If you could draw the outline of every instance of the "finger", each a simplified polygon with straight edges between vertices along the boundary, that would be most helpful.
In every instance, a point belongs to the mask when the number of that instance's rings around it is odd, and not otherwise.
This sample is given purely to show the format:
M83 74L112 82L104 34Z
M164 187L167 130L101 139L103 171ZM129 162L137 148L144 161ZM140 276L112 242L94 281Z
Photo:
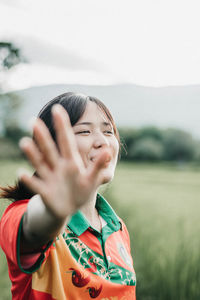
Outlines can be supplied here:
M25 137L20 140L19 145L22 150L25 154L28 159L32 165L37 171L38 175L42 178L46 178L46 177L49 173L49 169L44 160L42 155L38 149L38 148L31 138L27 137Z
M54 168L56 167L59 156L59 154L54 141L53 140L49 131L45 124L41 119L40 120L38 117L33 126L34 138L36 142L38 147L42 153L45 160L50 167L50 168Z
M30 176L27 171L21 171L18 175L20 181L22 181L29 189L37 194L42 194L42 193L44 189L43 183L40 179L35 176Z
M88 172L87 180L93 185L96 187L100 185L101 184L100 179L101 181L101 172L100 172L102 169L107 167L111 160L112 156L111 155L111 151L108 149L104 149L101 154L94 164Z
M70 121L69 116L67 112L61 105L57 104L53 106L52 110L54 121L56 131L56 135L57 141L61 154L64 158L71 159L73 159L75 155L79 162L81 161L77 158L81 156L80 155L78 151L76 142L73 130Z

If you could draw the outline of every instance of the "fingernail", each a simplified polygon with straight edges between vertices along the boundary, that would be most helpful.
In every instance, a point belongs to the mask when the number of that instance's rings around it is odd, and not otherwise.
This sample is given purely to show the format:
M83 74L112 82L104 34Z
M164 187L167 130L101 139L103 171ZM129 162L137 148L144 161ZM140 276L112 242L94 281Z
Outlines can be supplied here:
M17 168L16 174L19 179L20 177L21 179L22 175L26 175L30 177L31 177L31 173L27 170L24 168L19 168L18 170Z
M28 141L29 141L27 137L22 137L24 138L21 138L18 144L20 148L26 147L28 145Z
M59 104L54 104L56 105L53 105L52 110L53 114L55 111L56 113L60 113L61 111L61 105Z
M28 122L28 129L30 133L33 133L33 129L35 122L36 124L37 117L34 117L34 116L30 118Z

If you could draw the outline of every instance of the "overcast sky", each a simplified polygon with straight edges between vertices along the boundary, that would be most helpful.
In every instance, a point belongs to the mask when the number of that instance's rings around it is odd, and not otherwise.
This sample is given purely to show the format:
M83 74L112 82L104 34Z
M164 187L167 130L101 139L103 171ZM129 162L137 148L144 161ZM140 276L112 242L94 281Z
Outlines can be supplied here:
M30 62L26 65L19 66L9 73L9 88L22 88L34 85L40 85L54 83L75 83L98 84L109 84L123 82L149 86L158 86L200 84L200 40L199 36L200 26L200 0L90 0L0 0L0 40L14 41L23 51L23 53Z

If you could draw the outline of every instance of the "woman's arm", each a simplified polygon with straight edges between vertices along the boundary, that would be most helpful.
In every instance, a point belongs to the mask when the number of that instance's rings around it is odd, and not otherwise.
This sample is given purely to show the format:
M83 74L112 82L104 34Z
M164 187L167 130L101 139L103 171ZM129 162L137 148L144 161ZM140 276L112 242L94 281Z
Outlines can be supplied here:
M22 232L20 250L21 248L21 254L25 254L30 252L36 251L49 242L55 238L60 233L70 217L62 218L64 219L59 219L54 215L52 213L45 205L41 198L41 196L37 194L30 199L28 204L27 209L23 217Z
M38 195L32 198L29 203L23 219L23 226L21 244L21 253L30 253L56 237L60 233L68 218L90 199L102 181L100 169L105 167L104 166L110 157L108 150L105 146L99 155L99 157L91 167L86 168L79 153L74 134L69 118L68 114L62 106L58 104L54 106L52 111L56 134L57 146L53 140L47 127L41 119L37 119L33 128L35 141L27 137L23 138L20 142L20 147L36 170L38 177L25 174L20 174L20 179L27 187Z

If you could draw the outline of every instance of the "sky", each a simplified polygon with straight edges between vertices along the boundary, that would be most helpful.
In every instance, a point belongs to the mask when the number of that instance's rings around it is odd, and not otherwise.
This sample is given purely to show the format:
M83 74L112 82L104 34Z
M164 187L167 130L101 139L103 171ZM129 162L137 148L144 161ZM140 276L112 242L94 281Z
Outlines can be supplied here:
M0 0L0 41L13 41L22 51L29 63L17 66L5 74L3 79L5 89L19 89L37 85L57 83L104 84L131 83L139 85L156 87L178 85L200 84L200 41L199 37L200 21L199 15L200 7L200 0L83 0Z

